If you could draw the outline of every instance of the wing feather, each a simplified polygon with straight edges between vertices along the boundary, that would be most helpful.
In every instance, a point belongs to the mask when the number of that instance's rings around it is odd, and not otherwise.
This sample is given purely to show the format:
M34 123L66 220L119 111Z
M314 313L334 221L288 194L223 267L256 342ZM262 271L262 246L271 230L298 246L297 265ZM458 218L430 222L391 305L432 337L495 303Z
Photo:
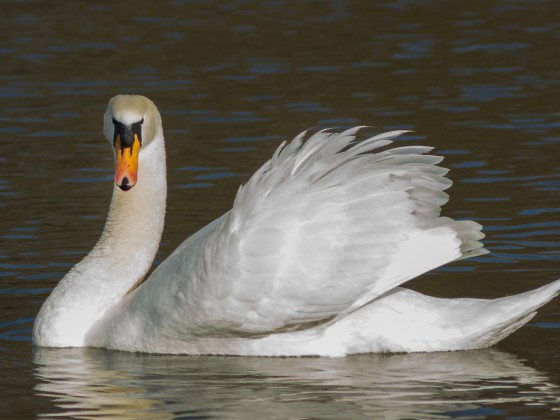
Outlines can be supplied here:
M199 234L189 239L155 271L150 281L141 288L152 289L154 293L178 293L182 310L173 307L174 317L179 313L190 330L263 333L285 328L304 327L308 323L340 318L406 281L438 266L459 258L483 253L480 228L477 223L440 217L441 206L449 200L445 190L452 184L446 177L447 169L437 166L443 158L427 154L432 148L421 146L386 147L404 131L393 131L356 142L359 126L340 133L323 130L309 136L304 132L289 143L283 142L270 159L239 189L232 210Z

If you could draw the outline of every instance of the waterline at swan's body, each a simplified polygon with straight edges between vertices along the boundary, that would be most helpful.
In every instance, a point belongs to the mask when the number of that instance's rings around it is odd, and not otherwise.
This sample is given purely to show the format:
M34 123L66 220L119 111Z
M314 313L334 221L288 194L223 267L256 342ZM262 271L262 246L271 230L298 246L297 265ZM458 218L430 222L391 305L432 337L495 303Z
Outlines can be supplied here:
M131 351L202 354L271 355L321 355L340 356L354 353L455 350L487 347L499 341L529 320L537 309L560 292L560 281L524 294L495 300L434 298L398 287L412 278L454 260L484 254L480 224L440 217L440 208L447 200L447 170L437 166L442 158L427 154L431 148L420 146L388 147L401 132L386 133L355 143L357 128L338 133L322 131L307 138L303 135L284 145L239 190L232 209L185 241L142 283L157 250L163 228L166 194L165 149L160 115L152 101L140 96L117 96L109 102L104 125L104 134L114 148L116 165L115 186L106 225L96 247L61 280L41 309L34 326L33 338L36 345L55 347L92 346Z

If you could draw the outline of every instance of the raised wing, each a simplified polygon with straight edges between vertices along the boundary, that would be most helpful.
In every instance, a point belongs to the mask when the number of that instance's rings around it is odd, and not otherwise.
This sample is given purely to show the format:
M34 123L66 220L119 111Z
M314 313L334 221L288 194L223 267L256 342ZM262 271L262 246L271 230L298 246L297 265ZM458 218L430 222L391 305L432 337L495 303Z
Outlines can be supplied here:
M308 138L303 133L289 144L283 143L269 160L240 188L231 211L209 225L183 243L135 293L133 301L150 310L150 321L161 320L161 327L173 334L259 334L282 329L304 328L310 324L344 316L400 284L429 270L459 258L486 253L479 241L483 236L477 223L440 217L440 208L449 198L443 191L452 184L446 177L447 170L437 166L442 157L427 155L431 148L419 146L386 148L401 131L385 133L360 142L354 141L358 127L339 133L321 131Z

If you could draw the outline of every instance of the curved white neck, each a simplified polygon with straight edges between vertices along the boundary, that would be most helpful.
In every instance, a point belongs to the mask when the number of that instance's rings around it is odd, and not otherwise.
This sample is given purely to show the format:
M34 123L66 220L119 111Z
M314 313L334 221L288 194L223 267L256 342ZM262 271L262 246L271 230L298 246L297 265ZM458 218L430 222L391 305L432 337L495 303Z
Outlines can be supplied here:
M166 194L166 176L165 151L161 127L152 141L140 153L138 169L138 182L131 190L124 192L115 186L107 219L102 235L92 251L74 267L59 283L45 302L36 318L33 333L34 343L41 346L62 347L83 345L84 338L92 325L142 280L150 268L158 248L164 225Z

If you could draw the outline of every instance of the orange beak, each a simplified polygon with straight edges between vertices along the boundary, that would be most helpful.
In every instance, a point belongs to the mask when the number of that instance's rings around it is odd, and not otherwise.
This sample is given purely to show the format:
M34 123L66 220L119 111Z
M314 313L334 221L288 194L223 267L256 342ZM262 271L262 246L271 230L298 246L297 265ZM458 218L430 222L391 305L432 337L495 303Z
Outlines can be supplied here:
M141 143L137 134L134 134L134 140L131 147L123 147L120 134L117 134L114 144L116 155L116 162L114 182L121 190L126 191L130 189L136 184L138 177L138 159Z

